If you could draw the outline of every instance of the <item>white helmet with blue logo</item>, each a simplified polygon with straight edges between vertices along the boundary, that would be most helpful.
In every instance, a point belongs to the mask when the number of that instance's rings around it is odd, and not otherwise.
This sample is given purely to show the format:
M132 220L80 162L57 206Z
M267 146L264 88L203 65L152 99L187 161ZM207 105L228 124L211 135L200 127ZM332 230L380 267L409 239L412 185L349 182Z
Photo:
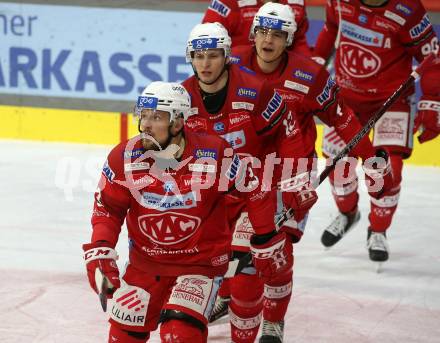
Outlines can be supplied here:
M140 116L143 109L161 110L170 113L170 122L181 116L186 120L188 118L191 105L190 97L186 89L181 84L170 82L156 81L149 84L138 98L135 107L135 115Z
M216 49L223 49L225 57L229 57L231 53L231 46L232 42L227 30L223 25L217 22L209 23L197 24L192 30L190 34L187 42L186 55L186 60L189 64L192 60L192 53L197 50Z
M286 32L287 34L287 46L291 45L293 41L294 35L297 29L295 18L292 8L288 5L270 2L268 2L261 7L258 11L254 17L249 36L250 40L253 40L255 37L255 30L257 27L261 27L269 29L274 29Z

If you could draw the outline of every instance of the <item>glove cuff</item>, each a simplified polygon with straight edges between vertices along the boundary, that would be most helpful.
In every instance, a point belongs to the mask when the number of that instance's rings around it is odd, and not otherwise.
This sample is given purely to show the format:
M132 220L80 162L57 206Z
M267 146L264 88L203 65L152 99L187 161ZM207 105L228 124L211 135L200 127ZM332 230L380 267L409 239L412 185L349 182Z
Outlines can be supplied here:
M259 246L257 245L263 245L270 241L273 237L274 237L279 233L275 230L272 230L274 231L268 233L259 235L257 234L252 235L250 241L251 245Z
M426 100L421 100L418 102L417 109L420 110L424 110L440 112L440 101Z
M94 260L101 259L110 259L117 260L118 256L115 250L109 247L94 247L90 249L87 249L89 245L90 247L96 245L92 244L85 244L84 246L83 244L84 254L84 259L86 263L86 264Z

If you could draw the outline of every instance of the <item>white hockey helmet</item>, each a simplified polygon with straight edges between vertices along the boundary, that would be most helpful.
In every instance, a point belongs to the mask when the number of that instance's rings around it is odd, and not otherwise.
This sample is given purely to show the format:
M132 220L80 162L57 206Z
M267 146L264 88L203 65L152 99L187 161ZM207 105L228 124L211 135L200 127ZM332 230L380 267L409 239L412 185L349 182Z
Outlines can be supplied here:
M198 24L194 27L190 33L187 43L186 54L186 60L189 64L192 60L192 53L197 50L214 49L223 49L226 58L231 55L231 46L232 42L227 30L223 25L217 22L212 23L208 23Z
M134 110L136 116L140 116L143 109L148 109L165 111L170 114L170 122L182 115L185 121L188 118L191 105L190 97L186 89L181 84L170 82L156 81L149 84L138 98Z
M287 33L287 46L291 45L293 41L294 35L297 29L295 18L292 8L288 5L270 2L268 2L261 7L258 11L254 17L249 35L249 39L252 40L255 38L255 28L260 27L271 29L276 29Z

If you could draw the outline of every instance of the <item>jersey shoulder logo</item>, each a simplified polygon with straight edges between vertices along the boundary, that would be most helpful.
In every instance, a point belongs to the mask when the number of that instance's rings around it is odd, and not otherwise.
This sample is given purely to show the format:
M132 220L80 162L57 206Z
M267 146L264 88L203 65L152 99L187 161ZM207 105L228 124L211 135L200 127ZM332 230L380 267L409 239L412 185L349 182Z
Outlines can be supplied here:
M209 8L211 10L215 12L224 17L226 17L230 14L231 10L230 8L220 1L218 0L213 0L210 5Z

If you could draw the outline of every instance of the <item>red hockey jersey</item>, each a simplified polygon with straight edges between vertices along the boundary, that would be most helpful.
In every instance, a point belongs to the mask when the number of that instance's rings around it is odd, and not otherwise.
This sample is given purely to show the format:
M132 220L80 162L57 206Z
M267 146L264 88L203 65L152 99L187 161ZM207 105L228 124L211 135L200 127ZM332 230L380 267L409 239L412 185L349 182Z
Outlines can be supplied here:
M419 0L391 0L381 7L371 7L362 5L359 0L341 0L339 9L336 0L329 0L326 7L326 23L318 38L314 53L326 59L330 56L339 29L340 33L340 40L335 61L336 75L336 80L341 89L342 96L352 105L374 101L383 102L396 90L411 73L412 61L413 56L420 62L433 50L438 49L438 41L425 9Z
M259 68L255 49L247 46L240 46L232 49L232 62L246 66L253 70L261 79L268 80L269 85L282 95L290 111L296 113L297 120L291 123L290 130L300 130L304 148L308 157L313 155L315 150L315 141L317 136L314 115L318 116L324 123L330 126L334 126L339 135L347 142L351 140L361 128L360 124L350 109L342 106L343 111L338 110L339 103L337 98L338 88L326 69L309 58L294 52L287 52L279 67L274 72L269 74L265 73ZM370 157L375 153L368 137L364 137L354 149L352 153L365 159Z
M249 38L249 33L252 25L253 19L258 10L264 3L260 0L212 0L210 5L205 14L202 22L219 22L224 25L232 39L232 46L243 45L251 45ZM297 26L292 47L296 51L308 55L310 53L306 38L306 33L309 27L304 0L282 0L278 3L287 4L293 9Z
M288 115L285 104L280 94L274 91L272 87L255 76L254 72L243 66L231 65L229 69L229 77L227 95L223 106L217 114L209 114L205 109L199 88L197 78L193 76L182 83L191 95L192 107L192 113L187 122L188 128L194 131L205 132L218 135L227 141L236 153L254 156L260 158L263 163L265 148L269 145L278 153L278 157L300 158L305 156L303 145L295 136L286 134L285 121Z
M126 221L130 243L130 263L138 269L151 272L157 275L177 276L184 274L221 275L226 272L230 255L231 234L226 215L225 194L230 188L239 168L240 161L236 155L224 158L224 149L228 146L225 141L214 136L194 133L189 134L185 131L185 148L179 164L171 166L160 166L160 160L149 155L151 151L144 152L139 137L120 144L111 151L104 166L98 190L96 194L92 219L93 231L92 242L104 240L115 246L124 220ZM266 232L272 231L274 210L272 202L263 197L247 198L247 204L252 222L256 229Z
M275 173L280 162L272 164L273 168L266 167L266 153L277 152L277 157L290 158L296 161L307 156L305 152L303 142L299 132L291 132L286 129L290 121L295 120L295 113L286 112L286 107L282 97L263 81L256 77L253 72L243 66L231 65L228 71L229 75L227 95L222 108L215 114L209 114L204 105L199 88L198 81L194 76L184 81L183 85L191 95L193 115L187 120L187 125L192 131L207 132L224 138L237 154L245 156L249 155L259 158L262 166L256 170L249 170L248 182L257 182L261 185L265 185L266 189L275 189L278 177ZM228 200L228 215L232 224L237 219L241 212L245 210L245 202L230 196ZM292 176L296 174L294 165L290 171ZM255 232L262 231L254 227ZM274 191L271 196L275 196Z

